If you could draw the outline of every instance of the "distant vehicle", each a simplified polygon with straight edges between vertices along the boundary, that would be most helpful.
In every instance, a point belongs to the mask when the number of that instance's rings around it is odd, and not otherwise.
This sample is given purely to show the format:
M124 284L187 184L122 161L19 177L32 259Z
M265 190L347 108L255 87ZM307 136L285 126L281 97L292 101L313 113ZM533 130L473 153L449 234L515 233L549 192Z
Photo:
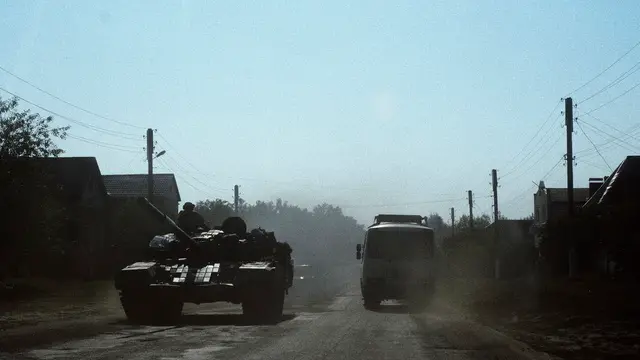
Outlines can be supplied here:
M298 265L295 265L296 270L296 274L295 279L303 280L308 279L314 279L315 277L314 273L315 269L308 264L302 264Z
M158 219L171 227L175 232L154 237L149 244L151 258L129 265L116 273L115 286L120 292L121 304L129 320L138 323L166 322L173 323L179 319L185 302L197 304L224 301L242 305L243 314L250 319L262 322L281 320L285 295L293 283L293 261L291 257L292 250L288 244L277 241L273 233L258 228L247 233L244 221L237 217L227 218L221 229L207 230L192 236L186 233L145 198L140 198L139 203Z
M414 307L421 309L427 306L435 291L435 267L434 258L435 254L434 231L426 225L426 218L418 215L404 215L380 214L375 217L374 224L368 227L365 235L364 246L357 244L357 259L362 261L360 284L365 308L371 309L379 306L382 301L389 300L406 300Z

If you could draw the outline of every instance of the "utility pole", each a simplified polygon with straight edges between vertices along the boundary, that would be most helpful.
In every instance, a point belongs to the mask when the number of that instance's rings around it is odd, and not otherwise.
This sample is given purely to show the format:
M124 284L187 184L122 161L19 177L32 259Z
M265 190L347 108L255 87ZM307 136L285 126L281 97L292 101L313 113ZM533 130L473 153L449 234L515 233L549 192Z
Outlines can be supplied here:
M569 216L573 216L574 212L574 195L573 188L574 190L573 179L573 160L574 162L572 145L573 123L573 106L572 97L565 98L565 118L567 145L567 152L566 156L567 164L567 186L568 196Z
M153 129L149 128L146 135L147 141L147 150L148 172L148 199L153 205L153 191L154 187L153 180L153 154L154 148L153 133Z
M498 186L497 171L496 169L492 169L492 185L493 191L494 213L494 222L498 223L497 222L499 218L498 199L497 190Z
M455 234L455 211L453 207L450 209L451 213L451 217L452 227L451 225L452 231L452 236L456 235Z
M567 166L567 179L568 213L570 219L574 214L574 196L573 173L573 161L574 161L572 145L573 123L573 102L571 97L565 98L565 120L566 130L567 152L566 156ZM576 255L575 248L572 243L569 253L569 277L573 279L575 272L575 260ZM571 240L572 236L570 233L569 237Z
M493 250L495 262L494 274L496 279L500 279L500 241L498 221L499 220L498 197L497 190L498 186L497 171L496 169L492 169L492 186L493 190L494 212L494 232L495 230L494 248Z
M240 186L236 185L234 187L234 211L236 216L240 215L239 214L239 187Z
M469 225L472 230L474 228L473 209L473 195L471 190L468 190L469 211Z

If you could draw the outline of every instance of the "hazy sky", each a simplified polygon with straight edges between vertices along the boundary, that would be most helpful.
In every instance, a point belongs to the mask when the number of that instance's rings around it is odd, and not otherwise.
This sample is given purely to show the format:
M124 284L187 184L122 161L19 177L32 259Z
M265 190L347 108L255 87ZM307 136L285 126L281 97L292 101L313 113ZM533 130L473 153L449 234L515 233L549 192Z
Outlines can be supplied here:
M547 186L566 187L566 169L561 159L565 151L561 98L593 78L640 41L640 7L636 1L469 1L355 2L247 1L1 1L0 67L69 102L129 126L89 114L53 98L0 70L0 87L77 122L55 117L58 124L71 124L74 138L58 142L68 156L97 156L102 173L146 173L144 129L156 128L157 149L168 152L157 161L156 172L176 172L183 201L218 197L231 200L233 184L241 185L241 195L250 202L279 198L304 207L327 201L344 207L344 212L367 224L379 212L422 213L439 212L447 218L451 206L460 215L467 212L466 190L475 191L475 214L491 211L490 169L496 168L500 177L499 204L503 214L515 218L532 213L534 184L545 176ZM581 115L619 96L639 82L640 45L601 76L572 95L585 132L597 145L606 162L597 154L581 129L575 124L576 186L585 186L589 177L607 175L626 155L639 152L640 131L626 131L638 123L637 88L586 117ZM596 96L579 104L630 69L630 76Z

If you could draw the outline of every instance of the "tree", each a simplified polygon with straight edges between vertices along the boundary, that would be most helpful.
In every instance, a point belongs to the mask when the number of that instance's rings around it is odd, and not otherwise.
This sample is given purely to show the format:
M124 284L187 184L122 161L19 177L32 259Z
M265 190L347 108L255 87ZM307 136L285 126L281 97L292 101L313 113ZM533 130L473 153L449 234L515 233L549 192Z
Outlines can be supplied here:
M434 231L434 232L438 232L442 230L446 227L446 225L442 217L437 213L432 213L427 217L427 222L428 226L435 230Z
M483 214L479 216L474 216L473 222L474 228L479 229L484 228L492 223L491 217L487 214ZM465 214L461 216L458 220L456 224L456 231L463 231L470 228L470 216Z
M0 158L17 157L56 157L63 153L63 150L56 146L52 138L56 137L62 139L66 138L67 132L70 126L60 127L51 127L52 116L42 117L37 113L33 113L29 110L18 110L18 99L16 98L5 100L0 99Z
M522 218L522 220L535 220L534 214L532 212L531 214L527 216Z
M198 201L194 210L201 214L209 226L221 225L222 221L228 217L233 216L233 205L227 201L219 199L212 200Z
M278 198L275 202L258 201L253 205L243 202L241 216L245 221L249 229L261 227L274 232L278 240L288 242L293 248L295 258L302 263L311 262L318 271L337 261L353 262L355 255L355 245L362 242L364 238L364 227L358 223L354 218L344 215L340 207L325 203L317 205L310 210L293 205ZM217 199L197 202L196 209L211 226L220 225L225 218L233 215L233 205L224 200Z

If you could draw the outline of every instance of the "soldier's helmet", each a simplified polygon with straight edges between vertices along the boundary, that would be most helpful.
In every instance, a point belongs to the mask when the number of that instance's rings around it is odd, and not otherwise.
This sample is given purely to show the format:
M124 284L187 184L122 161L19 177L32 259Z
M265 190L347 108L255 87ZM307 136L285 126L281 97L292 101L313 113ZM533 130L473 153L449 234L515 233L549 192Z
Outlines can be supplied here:
M195 209L195 205L194 204L190 202L186 202L183 206L183 210L189 211L193 211Z

